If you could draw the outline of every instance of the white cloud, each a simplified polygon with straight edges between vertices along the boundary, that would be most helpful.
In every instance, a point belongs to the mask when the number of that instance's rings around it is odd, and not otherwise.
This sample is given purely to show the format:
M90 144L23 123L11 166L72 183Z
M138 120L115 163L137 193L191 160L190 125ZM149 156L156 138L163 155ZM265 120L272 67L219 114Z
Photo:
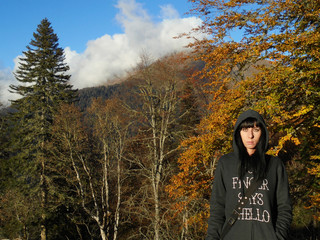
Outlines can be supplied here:
M201 25L201 20L195 17L183 18L179 18L178 12L170 5L161 6L159 9L162 18L160 22L154 22L142 5L134 0L119 0L117 6L119 12L116 17L117 21L121 24L124 33L112 35L107 34L97 39L88 42L86 50L80 54L73 51L69 48L65 49L67 62L70 67L72 77L70 82L77 88L89 87L103 84L112 79L116 76L120 76L137 64L140 58L141 53L145 52L153 58L158 58L175 51L183 50L185 46L189 43L190 39L175 39L179 34L188 32L193 28Z
M161 18L164 19L171 19L180 18L180 16L178 12L171 4L167 4L167 5L160 6L161 10Z
M9 91L10 87L8 86L13 85L17 85L19 84L17 80L15 78L13 74L17 69L18 67L19 62L19 58L23 57L21 54L14 59L15 66L13 70L10 68L8 68L0 69L0 101L4 106L8 106L11 104L10 100L15 100L19 98L21 96L15 93L12 93Z
M11 105L10 104L9 100L13 100L17 98L17 95L13 94L8 91L11 84L15 84L16 82L11 69L9 68L5 68L7 69L1 69L0 72L0 102L5 106Z

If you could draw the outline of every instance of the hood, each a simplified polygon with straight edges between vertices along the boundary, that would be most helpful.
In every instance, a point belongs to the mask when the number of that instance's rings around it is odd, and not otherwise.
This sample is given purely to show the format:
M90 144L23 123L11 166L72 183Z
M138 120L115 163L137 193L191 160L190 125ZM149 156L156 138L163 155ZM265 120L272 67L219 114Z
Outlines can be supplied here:
M265 152L267 151L268 147L269 134L267 129L266 124L262 116L257 112L253 110L248 110L239 115L234 128L233 137L233 147L234 151L238 156L239 151L237 146L236 144L235 137L236 131L240 125L245 119L250 118L254 118L261 122L266 134L265 138Z

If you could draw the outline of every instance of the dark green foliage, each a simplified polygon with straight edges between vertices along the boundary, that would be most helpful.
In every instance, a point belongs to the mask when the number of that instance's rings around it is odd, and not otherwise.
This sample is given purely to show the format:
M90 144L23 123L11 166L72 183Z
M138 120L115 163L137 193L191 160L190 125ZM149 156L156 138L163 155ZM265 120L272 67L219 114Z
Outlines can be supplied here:
M27 46L28 51L23 52L25 57L20 58L19 68L15 74L16 79L19 81L20 85L10 85L11 91L19 94L21 98L12 102L12 106L18 110L17 114L19 117L23 117L22 121L40 121L43 128L42 131L46 131L52 122L52 117L60 103L72 101L75 95L68 82L70 76L65 73L70 69L64 62L64 54L63 49L58 47L58 40L57 35L53 33L53 29L47 19L44 19L38 27L33 39L29 44L34 47Z
M53 147L64 147L61 137L53 131L53 122L57 120L57 110L66 109L68 105L61 104L74 102L81 110L83 114L81 121L88 134L86 141L91 144L85 151L93 173L93 178L97 177L101 167L99 163L102 153L98 152L98 145L92 135L93 131L93 123L85 120L91 116L86 110L92 103L92 99L99 98L103 100L113 98L121 99L126 106L130 105L133 111L141 107L142 103L136 93L141 81L140 79L129 79L113 85L82 89L76 93L68 83L70 77L67 73L68 67L64 62L63 50L58 47L58 38L54 33L47 19L44 19L38 27L34 37L20 61L19 69L15 74L19 84L11 86L11 91L19 94L21 98L12 102L10 113L6 115L5 131L1 132L1 147L4 146L0 153L1 163L0 180L5 180L0 183L0 238L39 239L44 227L46 239L99 239L100 233L96 224L82 208L81 202L77 197L78 188L75 179L69 177L73 172L73 166L66 166L66 162L70 156L66 151L58 155L53 151ZM145 184L130 161L124 163L123 170L130 172L130 177L133 181L126 179L123 186L120 222L118 235L120 239L138 239L140 226L150 224L146 218L142 222L138 221L139 213L132 212L132 192L136 192ZM183 98L172 117L182 116L179 123L169 132L177 130L181 135L171 134L170 139L170 148L177 147L180 139L186 136L181 132L192 129L199 120L197 100L197 90L187 84L185 89L180 88L179 97ZM131 125L129 136L133 138L140 132L144 136L141 122L138 117ZM146 155L147 147L142 147L126 149L125 155L130 157L133 152L137 158ZM110 200L111 212L114 211L117 196L115 188L111 187L112 196ZM176 155L172 153L166 161L174 162ZM127 122L134 121L125 115L120 119ZM114 171L115 165L111 160L110 171ZM180 87L186 78L181 75ZM87 205L92 206L90 199L85 199ZM137 202L134 209L142 210ZM84 182L86 191L90 190L88 184ZM95 191L100 192L100 186L95 186ZM77 117L70 124L75 125ZM112 187L116 180L111 179ZM135 138L129 140L136 143ZM112 239L113 227L110 231ZM98 184L96 178L93 183ZM111 214L110 219L116 217Z
M12 105L17 111L14 115L17 128L18 137L18 141L15 139L19 149L23 150L25 157L30 157L34 158L39 152L39 148L49 137L49 130L52 123L54 113L62 102L71 102L74 98L74 92L68 82L70 76L65 73L70 69L64 62L64 54L63 49L58 47L58 37L53 31L48 20L44 19L38 27L33 39L27 47L27 51L23 52L24 57L20 58L20 62L19 67L15 74L16 79L19 81L20 85L10 85L11 91L17 93L22 97L17 100L12 101Z
M76 104L80 109L82 111L86 111L86 110L91 104L93 99L102 98L100 99L104 100L112 98L118 98L126 102L132 102L136 105L136 101L132 93L134 92L137 87L138 86L132 85L129 81L125 81L120 83L112 85L95 87L80 89L78 92L78 96Z
M61 103L70 103L74 101L76 96L76 92L68 82L71 76L66 73L70 69L64 62L65 58L63 49L59 47L57 35L54 32L49 21L45 18L38 26L37 31L33 34L33 38L20 60L18 69L14 74L19 84L10 86L10 91L20 95L19 99L12 101L12 107L15 111L12 115L12 130L10 140L10 146L11 156L10 161L16 168L14 169L15 185L21 193L25 194L24 199L33 199L33 206L37 206L38 213L33 215L41 215L41 224L44 229L47 223L48 199L50 198L49 185L50 171L46 168L47 160L46 144L51 138L50 130L54 116ZM46 233L42 232L42 240Z
M20 85L10 85L11 91L22 96L18 100L12 101L12 107L17 110L13 115L15 130L13 149L16 155L15 157L22 166L28 163L30 168L27 172L32 175L39 170L37 164L34 164L35 160L39 160L44 153L44 142L50 139L50 127L52 123L54 114L61 103L74 101L75 94L68 82L70 76L65 73L70 69L64 62L64 54L63 49L58 46L58 36L54 33L49 21L45 18L38 27L33 39L31 41L27 51L23 52L24 57L20 58L20 63L15 75ZM28 179L35 176L24 176ZM27 165L22 169L25 173Z
M78 91L78 100L76 105L82 110L80 111L84 111L91 105L92 99L96 98L100 98L104 100L108 99L114 96L118 96L122 94L124 90L123 84L115 84L115 85L86 88L82 89Z

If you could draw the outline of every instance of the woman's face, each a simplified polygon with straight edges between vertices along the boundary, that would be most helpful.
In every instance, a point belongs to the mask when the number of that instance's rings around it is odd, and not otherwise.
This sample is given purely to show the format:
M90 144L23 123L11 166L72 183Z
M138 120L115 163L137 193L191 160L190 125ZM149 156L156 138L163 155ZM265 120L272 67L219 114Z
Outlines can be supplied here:
M257 144L258 144L261 136L261 129L255 125L253 127L247 128L242 128L240 132L240 134L242 141L244 145L247 150L248 154L251 155L255 152Z

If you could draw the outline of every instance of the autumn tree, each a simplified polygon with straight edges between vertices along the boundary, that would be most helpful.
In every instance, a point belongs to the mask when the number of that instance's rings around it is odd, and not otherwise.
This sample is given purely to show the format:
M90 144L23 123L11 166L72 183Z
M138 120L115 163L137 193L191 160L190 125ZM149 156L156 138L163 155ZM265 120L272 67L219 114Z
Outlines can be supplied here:
M177 142L181 141L183 139L196 134L196 129L198 124L199 124L201 117L201 111L200 102L197 96L197 92L195 91L196 85L196 83L191 82L189 76L186 76L186 80L184 80L184 82L183 87L179 96L181 100L180 105L180 116L175 127L175 128L179 128L181 131L181 138Z
M241 111L250 108L256 109L267 117L271 134L271 148L270 153L280 154L283 160L291 160L288 169L297 164L302 167L298 173L288 172L295 176L300 175L299 180L304 179L304 183L290 179L293 190L299 192L299 196L307 197L311 195L311 208L317 209L317 164L319 153L318 143L319 125L319 72L319 1L244 1L240 0L222 1L192 1L194 7L192 11L198 14L203 20L203 24L196 30L205 32L210 36L206 39L195 41L191 46L194 50L194 56L205 62L205 66L199 77L208 79L210 83L212 100L208 107L212 113L202 120L199 128L203 133L198 137L189 139L181 145L187 148L180 158L181 172L172 179L172 184L169 189L174 198L185 199L182 206L187 206L191 200L208 199L208 195L216 161L224 153L230 150L231 144L231 135L233 122ZM190 216L190 221L194 218L205 225L208 206L204 212ZM308 176L307 168L311 164L310 173L316 176L314 180ZM234 40L235 32L242 34L239 41ZM300 203L294 198L296 206ZM308 186L307 190L300 185Z
M19 99L12 101L12 106L15 110L14 116L15 131L14 131L12 152L17 166L21 166L18 176L23 183L30 189L25 192L27 194L36 194L33 199L38 205L41 210L41 240L45 240L47 236L48 192L48 173L46 167L46 143L51 137L50 130L53 120L53 116L61 103L70 102L74 99L74 92L68 82L70 77L66 72L70 69L64 62L65 58L63 49L59 47L57 35L54 32L50 22L44 18L38 26L37 31L33 34L33 38L20 59L19 65L17 70L14 74L18 84L10 86L11 91L19 95Z

